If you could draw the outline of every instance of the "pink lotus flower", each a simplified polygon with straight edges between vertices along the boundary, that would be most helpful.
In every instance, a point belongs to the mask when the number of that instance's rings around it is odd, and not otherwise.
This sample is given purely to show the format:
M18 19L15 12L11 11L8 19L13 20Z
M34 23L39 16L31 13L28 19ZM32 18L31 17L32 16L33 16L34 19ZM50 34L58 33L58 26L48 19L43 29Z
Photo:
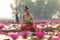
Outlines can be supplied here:
M24 36L28 36L29 32L30 31L23 31L19 33L21 34L19 35Z
M45 34L46 33L39 31L41 32L35 32L36 36L41 37L39 38L43 38Z
M58 32L58 40L60 40L60 32Z
M0 29L4 28L4 25L2 24L0 24Z
M19 34L17 33L8 33L7 36L9 36L15 39L18 38Z
M40 24L41 27L45 27L46 24Z
M57 38L57 40L60 40L60 38Z
M58 36L60 37L60 32L58 32Z
M49 40L60 40L60 33L58 33L58 36L54 36Z
M33 27L36 32L37 30L36 23L35 25L34 23Z
M0 32L0 34L5 34L2 32Z
M57 40L57 38L53 38L50 40Z
M56 36L53 36L53 38L52 36L50 40L56 40L60 39Z

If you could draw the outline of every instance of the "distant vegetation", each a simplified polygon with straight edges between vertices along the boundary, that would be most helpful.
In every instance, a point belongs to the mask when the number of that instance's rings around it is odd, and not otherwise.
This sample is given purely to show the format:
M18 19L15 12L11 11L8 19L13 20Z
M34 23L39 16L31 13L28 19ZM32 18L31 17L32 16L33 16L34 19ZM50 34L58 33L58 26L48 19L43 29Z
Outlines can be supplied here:
M16 7L20 10L20 18L22 18L22 14L24 13L24 6L27 5L30 9L30 14L31 12L34 17L34 19L36 19L47 20L45 19L49 20L56 19L60 19L60 1L58 0L22 0L18 3L20 4Z

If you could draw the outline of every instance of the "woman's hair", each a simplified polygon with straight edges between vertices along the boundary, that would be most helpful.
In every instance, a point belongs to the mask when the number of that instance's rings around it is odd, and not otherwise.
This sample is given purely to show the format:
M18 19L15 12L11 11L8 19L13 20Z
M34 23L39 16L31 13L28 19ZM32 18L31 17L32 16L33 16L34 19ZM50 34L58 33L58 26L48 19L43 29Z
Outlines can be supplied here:
M25 6L25 11L27 11L29 9L28 6Z

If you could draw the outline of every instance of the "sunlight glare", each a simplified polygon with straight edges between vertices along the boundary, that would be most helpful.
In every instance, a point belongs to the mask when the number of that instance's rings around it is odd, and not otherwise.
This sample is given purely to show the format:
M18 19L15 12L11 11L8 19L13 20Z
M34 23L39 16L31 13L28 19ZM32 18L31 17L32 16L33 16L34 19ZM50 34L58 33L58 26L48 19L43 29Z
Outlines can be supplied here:
M1 0L0 3L0 18L12 18L12 10L10 6L10 5L12 2L12 0Z

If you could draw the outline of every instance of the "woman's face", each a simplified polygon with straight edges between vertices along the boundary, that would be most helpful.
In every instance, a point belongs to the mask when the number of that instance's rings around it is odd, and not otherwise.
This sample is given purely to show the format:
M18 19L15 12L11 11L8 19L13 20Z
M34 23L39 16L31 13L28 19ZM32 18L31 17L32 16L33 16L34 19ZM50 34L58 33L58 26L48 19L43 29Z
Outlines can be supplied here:
M29 15L29 11L26 11L26 14Z

